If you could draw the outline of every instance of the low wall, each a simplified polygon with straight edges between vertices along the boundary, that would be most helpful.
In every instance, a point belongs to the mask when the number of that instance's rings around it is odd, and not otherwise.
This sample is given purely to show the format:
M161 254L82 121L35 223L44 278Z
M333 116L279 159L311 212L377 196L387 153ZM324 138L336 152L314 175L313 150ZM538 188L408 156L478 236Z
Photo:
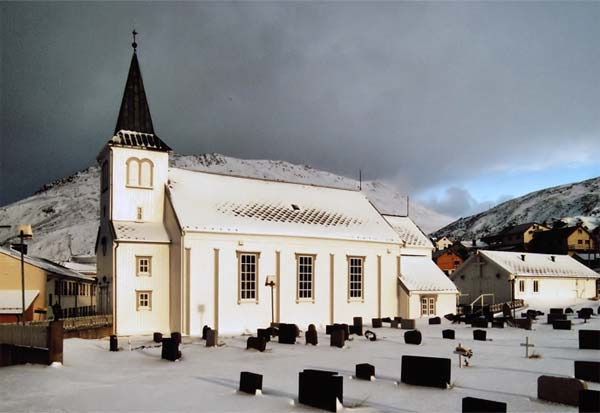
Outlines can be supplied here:
M63 362L63 325L62 321L53 321L48 326L30 325L0 325L0 366L5 366L29 363L50 365L54 362Z

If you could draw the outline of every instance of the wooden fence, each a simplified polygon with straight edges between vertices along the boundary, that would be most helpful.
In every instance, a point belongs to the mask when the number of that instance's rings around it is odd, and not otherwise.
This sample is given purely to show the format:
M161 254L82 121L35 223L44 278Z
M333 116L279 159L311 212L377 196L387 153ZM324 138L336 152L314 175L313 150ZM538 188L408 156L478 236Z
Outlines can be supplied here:
M0 325L0 366L4 366L29 363L46 364L63 361L63 341L64 333L62 321L51 321L48 325L22 324L4 324Z

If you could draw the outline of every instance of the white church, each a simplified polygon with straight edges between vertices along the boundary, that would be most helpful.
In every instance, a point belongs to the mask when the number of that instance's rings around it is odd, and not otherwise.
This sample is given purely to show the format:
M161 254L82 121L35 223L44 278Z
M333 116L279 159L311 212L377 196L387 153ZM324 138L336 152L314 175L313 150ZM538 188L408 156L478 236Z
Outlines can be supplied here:
M335 322L351 322L353 316L362 316L366 323L377 317L419 318L455 312L458 290L431 260L433 245L408 217L382 215L360 191L200 172L169 167L170 147L155 134L145 93L134 43L134 51L115 131L97 157L101 170L100 226L96 246L99 281L99 311L113 314L115 334L126 335L178 331L185 335L200 335L205 324L224 334L252 332L273 322L296 323L302 330L312 323L320 327Z

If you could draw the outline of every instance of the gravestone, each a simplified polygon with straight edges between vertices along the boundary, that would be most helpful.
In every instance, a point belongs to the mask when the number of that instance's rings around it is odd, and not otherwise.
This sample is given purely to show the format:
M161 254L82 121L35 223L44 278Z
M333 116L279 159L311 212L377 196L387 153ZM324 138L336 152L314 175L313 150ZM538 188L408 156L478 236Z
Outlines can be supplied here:
M402 319L401 322L401 329L403 329L414 330L416 327L416 323L414 319Z
M582 381L578 379L543 375L538 377L538 399L566 405L578 406L579 392L586 389L587 385Z
M367 363L363 363L361 364L357 364L355 368L355 377L359 379L366 380L371 380L371 377L375 376L375 367L372 365Z
M571 320L554 320L552 324L554 330L571 330Z
M206 347L213 347L217 345L218 335L217 331L209 328L206 332Z
M600 350L600 330L579 330L579 349L589 349Z
M326 335L330 335L333 329L333 325L326 325L326 329L325 331Z
M464 397L462 400L462 413L507 413L507 403L483 399L471 397Z
M532 320L528 318L523 318L521 319L514 319L513 321L515 326L522 329L531 330L532 328Z
M456 316L454 314L450 313L447 314L443 317L449 321L453 322L454 321Z
M572 314L574 312L572 308L568 307L570 308L566 308L564 312L566 314Z
M486 341L486 337L487 333L485 330L473 330L473 339L479 341Z
M563 309L561 308L550 308L550 314L563 314Z
M578 319L582 319L585 320L586 323L588 319L590 319L593 314L593 309L589 308L583 308L578 311L577 312Z
M502 319L494 319L493 321L492 319L491 327L494 328L504 328L504 320Z
M181 344L182 340L181 339L181 333L177 332L172 332L171 334L171 338L177 342L177 344Z
M567 318L566 314L559 313L561 314L555 313L550 313L548 314L547 315L547 322L548 324L552 324L555 320L566 320Z
M451 329L445 329L447 330L442 330L442 335L443 339L455 339L455 331Z
M310 324L307 331L305 333L305 338L306 344L317 345L318 343L318 336L315 325L314 324Z
M330 346L333 347L343 348L345 341L345 334L343 330L341 329L335 329L331 331L330 340Z
M335 323L334 325L334 329L335 328L341 329L344 333L344 340L348 340L349 338L350 333L349 330L349 325L344 323L345 324L338 324L338 327L335 327Z
M116 335L111 335L110 337L110 341L109 348L111 352L115 352L118 351L118 339Z
M365 338L366 338L370 341L376 341L376 334L373 332L369 330L367 330L364 334Z
M381 328L382 326L382 320L378 318L373 318L372 321L372 328Z
M352 333L357 335L362 336L363 332L363 324L362 317L354 317L353 320L353 326L352 324L353 329Z
M405 332L404 337L405 343L408 344L420 345L422 341L422 337L421 333L417 330L412 330Z
M431 325L437 325L441 324L441 320L440 317L433 317L428 319L428 324Z
M402 317L396 316L394 317L394 321L396 321L400 323L402 319Z
M296 340L297 332L297 327L295 324L291 324L279 323L279 331L278 342L282 344L295 344Z
M338 375L336 372L309 369L305 369L304 371L299 373L299 403L327 411L336 412L337 408L337 401L343 404L343 377Z
M210 328L208 325L204 325L202 331L202 339L205 340L207 339L207 333Z
M257 329L257 337L259 338L263 338L266 342L270 342L271 336L271 330L270 328L266 329L259 329L261 328Z
M502 306L502 309L503 317L508 318L512 318L512 314L510 306L506 303L505 302Z
M488 320L484 318L478 318L472 320L471 324L473 328L487 328L488 326Z
M257 350L261 352L265 351L266 347L266 340L262 337L248 337L247 342L247 350L249 349L253 349Z
M600 391L592 390L581 390L579 393L578 406L579 404L579 413L596 413L600 412Z
M444 358L440 358L403 355L401 363L401 383L423 386L443 388L447 388L451 381L451 363L450 359Z
M582 380L600 383L600 361L583 361L575 360L574 363L575 378L581 379Z
M538 313L536 310L527 310L526 315L526 317L533 319L531 320L536 320Z
M239 391L250 394L255 395L257 390L262 390L262 386L263 376L260 374L249 372L242 371L240 375Z
M162 333L158 332L154 332L153 335L153 342L157 343L161 343L162 341L163 336Z
M167 360L171 361L175 361L182 356L179 350L179 343L175 339L171 338L163 338L162 341L161 358Z
M394 320L396 319L392 320L390 324L390 328L398 329L401 321L399 320Z
M385 317L381 319L382 322L391 323L392 319L389 317Z

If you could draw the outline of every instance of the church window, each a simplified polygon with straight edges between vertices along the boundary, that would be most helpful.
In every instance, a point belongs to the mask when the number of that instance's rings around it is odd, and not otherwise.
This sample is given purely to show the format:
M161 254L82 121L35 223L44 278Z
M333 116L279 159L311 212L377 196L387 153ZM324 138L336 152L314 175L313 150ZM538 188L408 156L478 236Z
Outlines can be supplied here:
M137 256L136 259L136 264L137 270L136 275L139 276L151 276L151 257L145 256Z
M534 280L533 283L533 292L535 293L539 292L539 282L538 280Z
M136 291L137 297L137 310L151 310L152 302L152 291Z
M136 158L130 158L127 162L127 186L131 186L135 187L139 186L139 177L140 169L139 160Z
M153 164L151 160L147 159L129 158L126 163L126 173L127 177L126 181L126 185L130 187L147 188L152 188L153 184Z
M142 221L143 217L143 211L142 207L137 207L136 214L136 220L138 221Z
M103 236L101 239L101 243L102 253L104 257L106 255L107 247L107 241L106 237Z
M109 168L108 161L104 161L102 165L101 172L101 184L102 192L103 192L108 189L109 185Z
M297 270L297 295L296 297L297 301L304 301L308 300L314 302L314 264L316 256L312 254L296 254Z
M364 257L348 256L348 300L364 299Z
M434 296L422 296L421 299L421 315L425 316L429 316L437 314L436 313L436 297Z
M238 252L238 303L243 302L254 302L258 303L258 265L259 253Z
M140 186L149 188L153 186L153 163L148 159L143 159L140 163Z
M519 283L519 290L520 292L524 292L525 290L525 282L524 280L520 280Z

